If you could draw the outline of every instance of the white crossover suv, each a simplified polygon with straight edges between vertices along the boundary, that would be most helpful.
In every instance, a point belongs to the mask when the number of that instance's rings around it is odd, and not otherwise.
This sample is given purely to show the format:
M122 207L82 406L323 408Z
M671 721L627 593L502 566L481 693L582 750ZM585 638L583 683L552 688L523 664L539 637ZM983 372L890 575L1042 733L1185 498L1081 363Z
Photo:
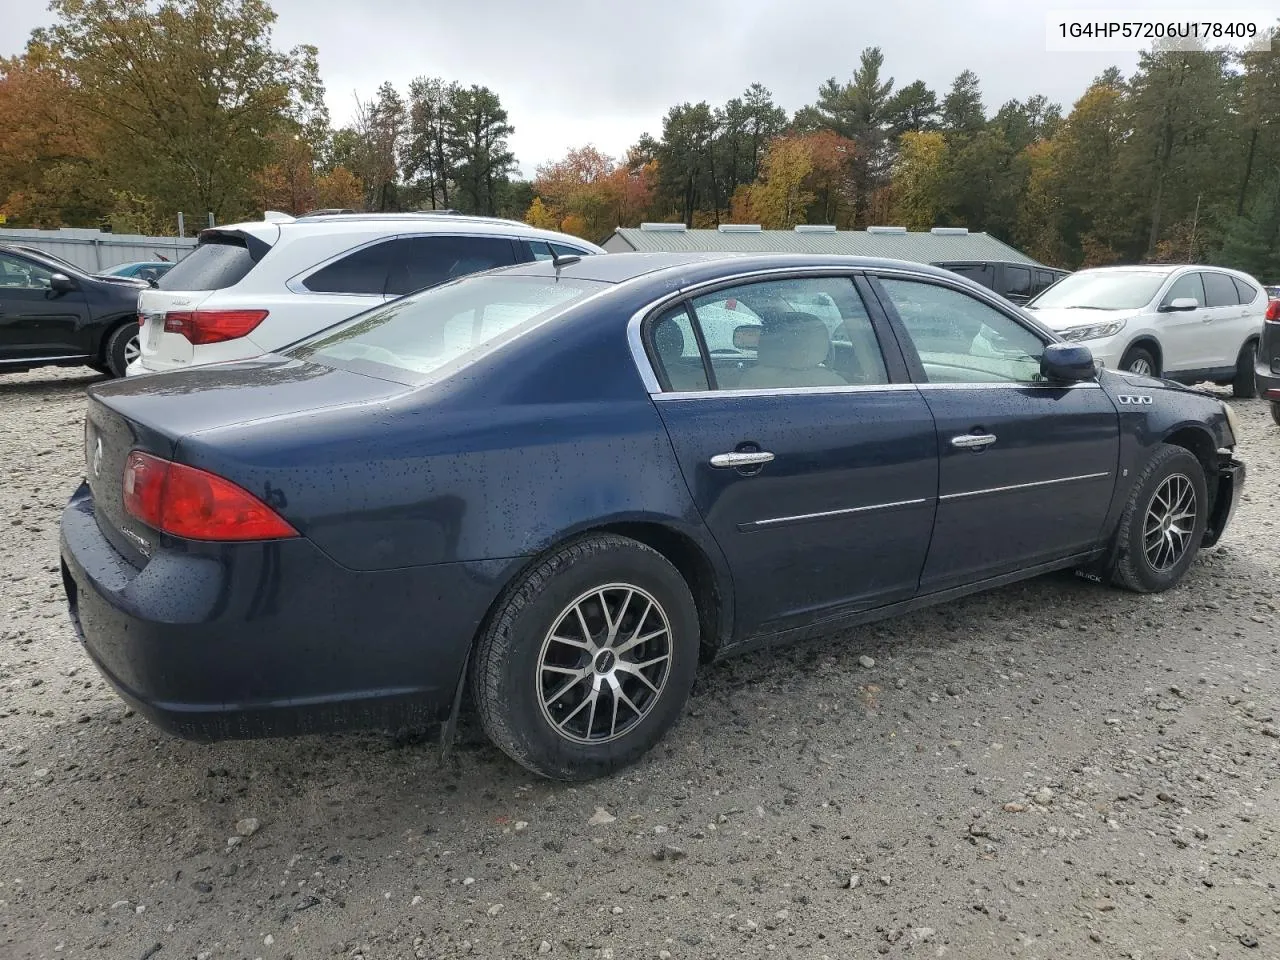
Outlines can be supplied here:
M133 375L252 357L274 351L385 301L467 274L535 259L604 254L604 249L578 238L542 230L515 221L438 213L410 214L333 214L296 217L269 213L263 220L208 229L200 233L197 247L139 297L140 355L127 369Z
M1219 267L1147 265L1085 269L1063 278L1025 305L1033 317L1067 340L1084 342L1107 367L1191 384L1209 381L1232 386L1235 397L1255 397L1254 362L1269 300L1259 281L1242 272Z

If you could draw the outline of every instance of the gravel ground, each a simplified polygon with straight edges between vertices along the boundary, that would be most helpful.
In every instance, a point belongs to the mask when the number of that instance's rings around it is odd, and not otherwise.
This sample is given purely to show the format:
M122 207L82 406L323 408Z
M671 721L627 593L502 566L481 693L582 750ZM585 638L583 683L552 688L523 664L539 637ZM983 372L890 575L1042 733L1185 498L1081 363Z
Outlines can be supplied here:
M471 721L454 756L442 763L435 740L363 735L198 746L166 737L122 706L76 646L63 606L57 562L57 516L82 473L82 389L94 380L79 371L40 372L0 380L0 610L0 958L394 958L505 957L680 958L929 956L1155 958L1280 957L1280 683L1278 661L1280 434L1261 402L1240 402L1249 489L1224 544L1201 558L1179 590L1145 598L1054 576L806 645L704 668L686 719L644 763L610 780L572 788L533 779L486 745Z

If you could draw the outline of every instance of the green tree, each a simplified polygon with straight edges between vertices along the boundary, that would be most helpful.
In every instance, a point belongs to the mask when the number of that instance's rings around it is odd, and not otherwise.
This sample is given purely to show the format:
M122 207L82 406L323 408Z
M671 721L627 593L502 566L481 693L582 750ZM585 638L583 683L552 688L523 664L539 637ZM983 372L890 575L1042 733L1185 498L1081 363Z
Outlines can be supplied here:
M511 174L515 169L515 158L509 147L508 137L515 132L497 94L487 87L473 85L458 90L452 101L449 112L447 142L456 161L456 205L465 212L493 215L497 211Z
M939 224L943 209L948 167L948 146L943 134L935 131L907 131L901 136L900 149L894 171L891 217L894 222L914 230L926 230Z
M893 135L898 137L907 132L919 132L937 129L940 110L936 95L923 81L917 80L901 89L891 97L886 107L886 113Z
M981 94L979 78L973 71L965 69L955 78L950 90L944 98L941 110L941 125L943 130L952 135L972 135L983 129L986 123L985 110Z
M420 207L449 208L451 184L456 175L457 160L453 154L450 136L450 119L457 105L460 89L458 85L438 78L419 77L410 83L408 100L409 118L409 133L404 158L405 179L413 182Z
M1280 278L1280 176L1273 175L1265 181L1244 215L1236 218L1230 223L1220 252L1215 259L1220 264L1245 271L1265 282L1273 282Z

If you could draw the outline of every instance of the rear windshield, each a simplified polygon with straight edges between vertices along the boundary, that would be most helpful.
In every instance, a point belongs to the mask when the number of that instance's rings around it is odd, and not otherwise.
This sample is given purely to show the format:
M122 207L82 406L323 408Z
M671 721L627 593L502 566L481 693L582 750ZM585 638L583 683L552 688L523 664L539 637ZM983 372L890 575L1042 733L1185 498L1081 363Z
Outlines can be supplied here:
M445 379L497 347L520 336L588 296L610 286L598 281L520 276L470 276L405 297L347 320L283 352L291 356L414 385Z
M208 291L224 289L235 285L251 271L256 262L244 239L228 236L206 240L202 239L195 249L160 278L157 285L160 289L186 291Z

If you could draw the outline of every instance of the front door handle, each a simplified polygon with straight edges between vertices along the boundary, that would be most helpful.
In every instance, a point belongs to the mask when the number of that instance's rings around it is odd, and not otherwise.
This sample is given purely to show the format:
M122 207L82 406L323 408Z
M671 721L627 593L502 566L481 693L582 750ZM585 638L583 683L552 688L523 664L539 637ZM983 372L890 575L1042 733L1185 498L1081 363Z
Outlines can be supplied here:
M966 434L953 437L950 442L952 446L961 449L980 450L996 442L997 438L994 434Z
M771 462L776 458L773 453L765 451L737 451L713 455L710 459L710 465L715 468L730 468L739 469L744 467L759 466Z

